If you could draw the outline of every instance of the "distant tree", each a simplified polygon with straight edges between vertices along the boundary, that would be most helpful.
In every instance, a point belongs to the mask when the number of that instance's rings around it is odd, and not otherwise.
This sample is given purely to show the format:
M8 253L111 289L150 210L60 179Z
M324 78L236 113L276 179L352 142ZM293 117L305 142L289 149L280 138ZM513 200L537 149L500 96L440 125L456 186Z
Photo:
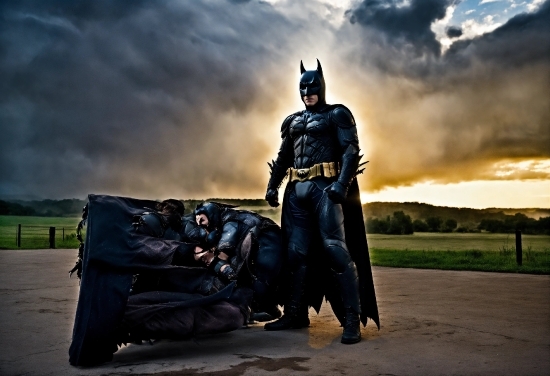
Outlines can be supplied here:
M393 215L390 221L388 232L389 234L406 235L413 233L413 227L411 217L407 215L402 211L398 211L393 213Z
M372 233L385 234L388 232L390 220L388 216L387 220L370 217L369 217L366 222L366 227L367 233Z
M415 219L413 222L413 231L416 232L427 232L429 231L429 227L426 222L423 221L419 219Z
M535 229L536 233L541 234L545 234L550 235L550 217L542 217L537 221Z
M457 221L454 219L447 219L441 229L442 232L452 232L453 230L457 228Z
M528 217L522 213L517 213L514 215L509 215L505 216L504 220L492 219L484 219L478 224L478 229L496 233L512 233L518 230L526 234L546 234L550 235L550 217L542 217L537 220Z
M426 220L426 224L428 225L430 233L431 232L439 232L441 228L441 226L443 222L441 218L439 217L428 217Z
M479 231L480 230L484 230L490 232L496 233L503 232L511 232L511 229L506 227L506 224L502 221L494 219L483 219L478 226Z
M391 234L400 235L413 234L413 227L411 217L407 215L402 211L397 211L399 212L394 212L392 216L388 216L382 219L371 217L367 218L366 225L367 233Z
M0 215L13 215L24 216L35 215L35 211L33 208L15 203L0 200Z

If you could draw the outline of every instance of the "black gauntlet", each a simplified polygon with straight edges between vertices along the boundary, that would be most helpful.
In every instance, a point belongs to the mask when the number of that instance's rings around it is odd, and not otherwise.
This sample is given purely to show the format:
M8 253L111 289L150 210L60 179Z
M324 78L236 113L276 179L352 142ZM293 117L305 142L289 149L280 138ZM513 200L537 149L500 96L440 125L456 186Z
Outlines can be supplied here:
M360 157L359 154L359 150L354 144L350 144L347 148L342 157L342 165L340 173L338 179L338 183L348 188L352 180L356 175L359 164Z
M278 197L278 190L283 180L286 175L286 170L274 161L271 163L267 163L270 167L271 173L270 179L268 183L267 190L265 198L268 202L270 206L275 207L279 206Z
M212 261L209 266L217 275L223 278L228 281L233 281L237 279L237 275L231 265L224 260L221 259L216 256Z
M350 183L356 175L359 164L360 157L359 154L359 149L351 143L347 148L342 157L342 165L338 180L330 185L326 190L330 198L337 203L341 203L345 200Z

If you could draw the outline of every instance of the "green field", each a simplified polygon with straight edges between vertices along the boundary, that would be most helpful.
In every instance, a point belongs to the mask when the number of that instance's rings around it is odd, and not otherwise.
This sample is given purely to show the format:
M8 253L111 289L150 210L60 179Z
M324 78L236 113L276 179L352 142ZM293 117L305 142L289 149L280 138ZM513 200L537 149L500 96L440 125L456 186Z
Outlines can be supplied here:
M550 274L550 236L540 235L523 235L523 264L520 268L516 263L515 246L515 236L511 234L471 233L416 233L412 235L396 235L368 234L368 241L373 265L380 266L489 271L533 273L538 274ZM22 225L22 249L39 249L48 248L48 230L50 226L56 227L56 248L78 249L78 242L75 237L76 227L80 218L52 217L5 216L0 216L0 249L16 249L16 232L18 224ZM276 211L266 210L265 214L275 215ZM65 240L62 239L64 228Z
M497 272L507 272L537 274L550 274L550 250L540 251L533 251L528 248L522 255L522 266L517 265L515 251L512 247L497 252L491 251L481 251L477 250L467 251L411 251L380 249L374 249L370 251L372 265L380 266L430 269L459 270Z
M515 234L472 233L415 233L412 235L399 235L367 234L369 247L374 250L408 250L431 251L468 251L472 250L487 251L498 251L512 247L515 248ZM525 251L529 248L533 251L542 251L546 250L550 251L550 236L544 235L522 235L522 246Z
M0 249L17 249L16 242L17 228L20 223L22 225L21 240L21 249L43 249L49 247L49 227L56 227L56 248L62 248L77 249L79 243L76 239L76 227L81 218L52 217L14 216L0 216ZM63 240L63 231L65 236L65 240Z

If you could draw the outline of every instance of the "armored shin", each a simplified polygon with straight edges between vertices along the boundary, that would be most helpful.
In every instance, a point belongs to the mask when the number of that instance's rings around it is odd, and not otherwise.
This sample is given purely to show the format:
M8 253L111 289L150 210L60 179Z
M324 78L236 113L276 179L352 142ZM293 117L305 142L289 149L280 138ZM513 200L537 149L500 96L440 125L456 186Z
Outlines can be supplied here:
M304 314L304 312L307 317L307 306L304 301L305 294L306 280L306 274L307 268L304 264L295 270L292 274L291 279L292 283L291 292L290 298L288 302L285 306L285 315L287 311L292 315L297 315Z
M360 322L359 314L361 313L360 307L360 303L358 281L358 276L355 264L351 261L343 273L337 273L336 277L337 277L340 287L343 303L345 310L345 320L343 334L341 340L342 344L353 344L361 341Z
M350 309L357 314L361 313L359 293L359 286L358 275L355 263L352 260L347 266L345 270L341 273L336 273L336 277L340 286L340 290L344 307L346 310Z
M292 273L291 280L292 285L289 299L284 308L284 314L281 318L274 322L266 324L264 328L269 331L273 331L289 329L297 329L309 326L308 307L304 300L305 295L306 267L305 265L299 267L296 271Z

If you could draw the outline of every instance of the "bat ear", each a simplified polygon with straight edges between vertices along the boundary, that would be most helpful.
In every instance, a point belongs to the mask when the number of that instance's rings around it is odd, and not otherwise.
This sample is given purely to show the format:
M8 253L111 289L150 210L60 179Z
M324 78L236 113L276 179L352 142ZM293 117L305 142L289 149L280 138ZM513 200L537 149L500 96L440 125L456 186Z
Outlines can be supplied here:
M322 77L323 75L323 73L321 65L318 59L317 60L317 71Z
M303 63L304 62L300 61L300 70L302 75L305 71L306 71L303 65Z

